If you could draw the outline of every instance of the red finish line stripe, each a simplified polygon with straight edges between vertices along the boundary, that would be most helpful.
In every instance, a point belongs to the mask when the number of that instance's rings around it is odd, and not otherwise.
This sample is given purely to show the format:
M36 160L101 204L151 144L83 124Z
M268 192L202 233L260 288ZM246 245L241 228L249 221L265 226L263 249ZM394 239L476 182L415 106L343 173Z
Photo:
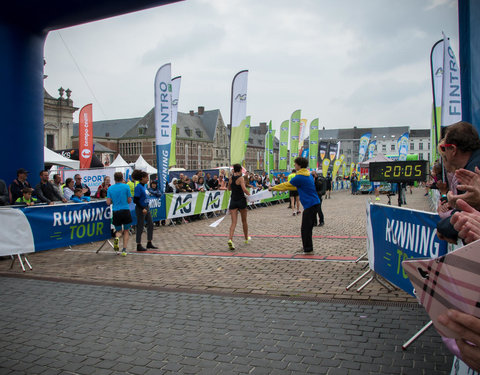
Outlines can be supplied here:
M365 239L368 237L364 236L352 236L332 235L314 235L313 238L317 238L338 239ZM251 237L262 238L300 238L300 236L298 235L251 235ZM210 234L205 233L201 234L195 234L195 236L210 237L228 237L228 235L226 234ZM244 237L243 235L239 234L238 235L234 235L234 237Z

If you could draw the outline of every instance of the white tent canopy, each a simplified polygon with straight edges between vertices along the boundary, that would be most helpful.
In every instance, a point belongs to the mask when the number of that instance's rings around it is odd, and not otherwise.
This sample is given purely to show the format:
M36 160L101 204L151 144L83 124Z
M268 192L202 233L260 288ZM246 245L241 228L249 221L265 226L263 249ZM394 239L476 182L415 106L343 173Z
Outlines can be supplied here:
M158 172L157 169L156 169L146 162L144 158L143 158L141 154L136 161L135 164L135 169L138 169L146 172L150 175L151 174L155 174Z
M120 154L118 154L116 158L109 166L110 167L120 168L123 167L128 167L130 166L129 163L126 162Z
M59 154L51 150L46 147L44 147L44 164L49 165L56 165L65 166L74 169L79 169L79 166L80 162L76 160L73 160L66 158Z
M365 168L367 168L368 167L370 163L377 162L388 162L392 161L383 155L383 154L380 153L376 155L376 156L361 163L360 162L360 167Z

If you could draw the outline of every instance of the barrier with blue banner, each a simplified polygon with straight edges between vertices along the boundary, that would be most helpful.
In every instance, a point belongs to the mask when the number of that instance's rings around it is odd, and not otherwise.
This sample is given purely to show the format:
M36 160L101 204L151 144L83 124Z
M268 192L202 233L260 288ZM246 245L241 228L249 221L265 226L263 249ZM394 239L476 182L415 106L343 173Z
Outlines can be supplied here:
M413 258L434 258L447 254L447 243L436 236L436 224L440 219L438 214L428 212L377 204L368 204L367 211L368 255L370 266L372 270L403 290L413 295L413 287L401 264L402 261Z
M66 204L13 208L9 207L0 209L0 220L2 224L0 231L0 255L11 255L28 253L104 240L110 238L111 210L104 201L88 203Z

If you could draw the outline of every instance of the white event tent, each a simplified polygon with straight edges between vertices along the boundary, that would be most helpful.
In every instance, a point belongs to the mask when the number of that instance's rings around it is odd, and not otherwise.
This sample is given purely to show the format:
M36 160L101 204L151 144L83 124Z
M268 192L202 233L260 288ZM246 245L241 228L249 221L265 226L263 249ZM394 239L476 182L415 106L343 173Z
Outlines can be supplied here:
M51 150L46 147L44 147L44 164L50 166L52 165L56 165L68 167L74 169L78 169L79 167L80 162L77 160L73 160L66 158L63 156Z
M120 154L118 154L116 158L109 166L110 167L121 168L130 167L129 163L126 162Z
M135 169L138 169L147 172L150 176L151 174L155 174L158 172L156 168L155 168L145 161L141 154L136 161L135 164Z

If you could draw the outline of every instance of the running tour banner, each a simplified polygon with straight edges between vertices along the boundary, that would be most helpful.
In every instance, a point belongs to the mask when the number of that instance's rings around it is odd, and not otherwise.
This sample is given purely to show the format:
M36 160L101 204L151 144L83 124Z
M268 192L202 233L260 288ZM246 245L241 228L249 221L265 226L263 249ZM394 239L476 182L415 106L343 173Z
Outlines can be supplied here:
M244 121L246 117L247 97L248 70L244 70L237 73L234 77L232 82L231 97L231 115L230 122L231 130L230 161L231 165L236 164L242 164L245 154L245 125Z
M317 118L312 120L310 124L309 145L309 168L316 170L318 166L318 151L319 129L319 119Z
M29 207L11 208L0 208L0 219L2 223L0 230L0 256L14 255L41 251L85 243L105 240L111 237L110 225L112 216L111 207L104 201L87 203L78 203L47 205L37 205Z
M297 110L292 113L290 121L290 169L294 169L294 161L299 155L299 138L300 124L301 110Z
M279 158L279 164L278 169L281 170L286 170L288 166L288 148L289 122L290 121L286 120L281 123L280 132Z
M366 133L361 136L359 146L359 156L358 163L359 163L363 162L371 136L371 133Z
M90 168L91 162L93 155L93 129L92 120L93 116L92 111L92 104L88 104L80 110L79 119L79 153L80 169L86 169Z
M447 253L447 243L436 236L436 225L440 218L436 213L393 207L394 206L367 203L367 248L370 268L396 286L413 295L413 287L402 266L402 261L414 258L436 258Z
M154 91L155 99L155 105L154 109L155 119L156 148L159 188L163 194L168 180L168 173L170 161L170 157L172 122L172 94L171 71L171 64L169 63L159 68L156 74Z
M171 106L172 110L172 125L171 138L170 157L169 166L176 166L176 133L178 113L178 105L180 89L181 81L181 76L177 76L179 77L172 78L172 102Z

